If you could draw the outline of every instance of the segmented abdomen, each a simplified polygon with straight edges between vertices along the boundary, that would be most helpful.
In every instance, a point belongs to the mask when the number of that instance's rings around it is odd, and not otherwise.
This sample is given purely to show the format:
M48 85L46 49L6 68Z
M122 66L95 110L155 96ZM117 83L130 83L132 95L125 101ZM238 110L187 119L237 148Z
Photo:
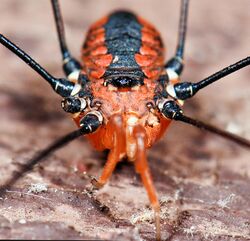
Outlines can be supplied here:
M164 64L164 51L162 42L158 31L151 25L142 19L129 12L123 11L118 11L96 22L90 29L83 47L83 55L84 69L90 79L107 79L121 77L128 77L142 82L144 78L155 79L161 74Z

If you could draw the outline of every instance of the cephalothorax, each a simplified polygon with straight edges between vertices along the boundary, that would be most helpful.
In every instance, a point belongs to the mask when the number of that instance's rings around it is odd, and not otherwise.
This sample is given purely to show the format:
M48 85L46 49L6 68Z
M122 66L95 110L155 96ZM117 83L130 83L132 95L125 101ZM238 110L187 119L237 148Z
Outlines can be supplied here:
M51 85L55 92L63 97L62 108L67 112L72 113L72 117L80 129L75 131L60 139L29 161L1 190L5 189L10 186L27 171L31 169L38 162L53 151L79 136L86 135L96 149L99 150L110 149L107 162L101 175L98 180L94 179L92 183L100 189L108 180L119 161L125 158L134 163L136 171L141 177L148 194L151 204L155 212L157 239L160 239L160 220L159 215L160 207L147 162L146 149L152 146L163 134L172 120L180 121L203 128L214 133L218 134L246 147L250 148L250 144L247 140L204 123L190 118L184 115L181 109L184 100L191 97L201 89L225 76L250 64L250 56L196 83L180 82L179 77L183 68L183 57L187 18L188 0L182 0L181 15L179 29L179 37L176 55L165 64L164 59L164 47L158 31L150 24L141 18L128 11L121 11L115 12L93 24L89 31L82 49L82 60L81 64L70 55L65 40L63 24L57 0L51 0L63 59L63 68L67 78L54 78L29 56L5 37L0 34L0 42L27 63Z

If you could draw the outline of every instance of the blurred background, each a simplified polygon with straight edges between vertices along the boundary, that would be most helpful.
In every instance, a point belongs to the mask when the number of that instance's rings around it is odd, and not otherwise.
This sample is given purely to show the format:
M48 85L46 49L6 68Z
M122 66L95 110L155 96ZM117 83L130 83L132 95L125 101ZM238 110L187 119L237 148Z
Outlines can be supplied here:
M0 125L1 183L10 176L11 171L15 170L15 163L24 162L34 153L75 127L69 116L61 110L60 103L61 99L51 90L47 83L25 64L2 46L0 46ZM206 184L210 182L213 171L218 170L220 183L231 178L242 179L244 184L244 194L237 193L243 201L233 205L236 211L239 206L249 208L250 203L249 181L250 171L249 152L225 140L178 123L174 123L164 138L149 151L150 163L160 197L166 194L172 195L179 184L173 184L175 179ZM193 0L190 4L185 53L185 69L182 76L182 80L197 81L249 55L250 51L250 0L245 0ZM147 0L143 1L125 0L108 0L104 1L90 0L61 0L61 6L68 45L74 56L79 58L82 44L90 25L100 18L117 9L129 9L154 24L161 34L166 48L166 59L170 58L175 52L177 38L180 2L176 0ZM30 55L54 76L64 76L61 67L61 57L50 1L16 0L0 0L0 31ZM250 72L249 67L231 75L202 91L185 105L186 114L206 121L250 139L250 103L249 105L250 89L249 80ZM106 158L101 154L96 154L85 140L78 140L51 157L45 173L35 172L18 184L22 191L32 182L42 181L65 188L84 188L83 181L75 176L69 175L65 163L82 160L87 171L96 176L98 176ZM148 202L139 180L134 178L133 166L119 168L112 178L113 187L108 188L105 195L100 195L100 201L110 200L117 215L127 219L135 212L146 206ZM17 220L23 217L24 210L20 207L23 200L17 200L13 205L19 210L14 217L4 209L0 212L10 221ZM115 189L117 184L130 191L132 179L140 188L135 190L143 196L139 201L134 199L134 189L127 195L120 195L119 188ZM101 237L103 224L97 225L93 217L89 222L89 236L96 226ZM84 230L84 223L81 227L69 219L68 223L78 231ZM210 196L215 199L223 198L219 195L221 190L215 188ZM53 217L44 215L43 222L60 220L57 216ZM115 237L112 225L106 224L110 238ZM26 220L38 220L35 210ZM184 196L190 193L188 188L183 184ZM205 203L210 201L205 195L200 197ZM147 226L142 226L142 233L147 233ZM240 235L245 232L233 226ZM19 234L25 235L25 231L16 226L17 230L22 230ZM191 198L195 199L198 194L194 191ZM165 170L161 177L160 170ZM224 192L225 197L231 193ZM55 181L55 175L60 179ZM86 218L83 213L82 220Z
M250 2L246 0L237 1L233 0L205 0L201 1L191 1L190 6L188 25L188 31L185 52L185 70L183 74L183 79L191 81L197 81L222 68L248 55L250 48L250 31L248 26L250 21ZM180 2L175 0L152 1L146 0L144 5L139 1L115 1L73 1L61 0L61 7L64 19L67 41L70 49L75 57L79 58L82 44L89 26L98 19L116 9L129 9L151 22L157 27L161 34L166 47L166 58L169 59L174 53L176 46ZM54 21L49 1L36 2L31 0L18 1L10 0L1 0L0 12L1 16L0 26L1 32L7 36L26 51L52 74L62 77L61 60ZM54 95L45 82L15 56L1 46L0 51L1 74L0 79L0 87L12 88L25 86L29 83L29 79L34 79L26 92L30 92L32 86L38 86L51 96ZM223 95L213 96L213 102L210 106L210 93L220 93L225 92L233 102L237 101L233 97L239 90L241 96L246 90L247 83L245 79L249 71L242 70L204 91L200 96L204 96L205 103L203 107L209 112L215 112L213 104L226 100ZM220 112L220 105L216 104L217 112ZM21 89L17 92L21 94Z

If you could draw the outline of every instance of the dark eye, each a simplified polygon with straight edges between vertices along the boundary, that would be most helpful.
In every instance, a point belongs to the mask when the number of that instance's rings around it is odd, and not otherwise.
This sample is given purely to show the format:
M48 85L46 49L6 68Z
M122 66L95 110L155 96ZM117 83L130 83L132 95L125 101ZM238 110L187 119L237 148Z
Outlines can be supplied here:
M123 77L119 77L113 78L109 81L109 83L118 88L123 88L134 87L134 86L143 84L142 81L141 81L137 79L133 79L129 77L121 76Z

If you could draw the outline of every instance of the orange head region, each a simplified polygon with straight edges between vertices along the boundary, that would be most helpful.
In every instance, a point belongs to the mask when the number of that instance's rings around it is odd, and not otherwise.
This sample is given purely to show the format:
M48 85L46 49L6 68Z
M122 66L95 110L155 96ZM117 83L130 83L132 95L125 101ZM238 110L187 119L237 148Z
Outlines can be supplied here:
M110 149L112 148L112 129L109 125L109 120L116 114L122 115L124 130L128 129L129 123L134 118L135 123L144 127L146 132L147 138L146 147L148 148L151 146L162 136L170 122L170 120L163 118L161 114L151 106L154 94L155 83L149 82L144 85L125 90L117 90L117 88L110 86L104 87L101 81L96 81L91 83L91 89L96 102L101 103L99 110L102 114L104 119L102 126L94 133L87 136L95 148L99 150ZM83 115L79 115L74 119L78 123L82 116Z

